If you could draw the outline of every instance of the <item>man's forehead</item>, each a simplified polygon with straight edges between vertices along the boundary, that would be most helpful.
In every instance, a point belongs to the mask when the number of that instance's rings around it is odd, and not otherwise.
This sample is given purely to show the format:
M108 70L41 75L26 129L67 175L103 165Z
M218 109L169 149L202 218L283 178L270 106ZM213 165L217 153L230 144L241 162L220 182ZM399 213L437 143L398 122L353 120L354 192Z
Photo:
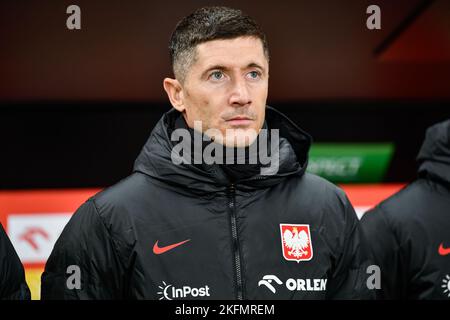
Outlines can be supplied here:
M205 68L214 65L220 65L226 67L246 67L251 64L256 64L264 67L267 61L264 52L262 42L259 38L253 37L238 37L240 38L221 40L213 40L198 45L196 49L196 62L200 67Z

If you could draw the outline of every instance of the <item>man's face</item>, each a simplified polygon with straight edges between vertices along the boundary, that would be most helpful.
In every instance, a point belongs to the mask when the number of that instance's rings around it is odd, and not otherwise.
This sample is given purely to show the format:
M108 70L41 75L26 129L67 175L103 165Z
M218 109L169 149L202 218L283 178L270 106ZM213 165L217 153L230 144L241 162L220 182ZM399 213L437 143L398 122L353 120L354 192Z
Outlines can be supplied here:
M184 109L183 113L189 127L194 128L194 121L202 121L202 132L210 129L218 129L222 135L209 134L216 142L231 146L241 147L252 143L263 125L265 114L265 108L268 91L268 62L264 52L261 40L254 37L240 37L235 39L225 40L215 40L203 43L196 47L196 58L187 72L185 80L182 85L181 98ZM224 136L224 140L220 140L220 136ZM231 131L226 129L235 129Z

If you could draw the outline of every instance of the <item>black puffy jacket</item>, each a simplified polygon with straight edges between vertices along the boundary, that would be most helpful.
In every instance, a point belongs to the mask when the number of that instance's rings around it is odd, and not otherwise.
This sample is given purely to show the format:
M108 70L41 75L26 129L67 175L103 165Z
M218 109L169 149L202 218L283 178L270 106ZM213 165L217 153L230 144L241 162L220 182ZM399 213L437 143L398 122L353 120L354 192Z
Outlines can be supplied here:
M47 263L42 278L42 299L119 299L123 298L156 299L344 299L372 298L372 292L366 288L366 262L357 217L344 192L324 179L305 173L310 137L283 115L268 106L265 119L270 128L280 128L280 164L278 173L270 176L257 175L231 184L219 165L174 165L171 160L172 143L169 133L180 113L174 110L167 112L157 124L136 161L133 174L91 198L78 209L59 238ZM291 248L283 246L282 237L287 227ZM80 288L74 287L75 275L81 279ZM81 272L73 272L73 265Z
M15 250L1 224L0 225L0 300L30 300L30 292L26 282L25 281L25 276L22 264Z
M450 120L433 126L428 129L426 137L418 156L419 168L419 178L391 197L381 203L374 209L365 213L361 221L376 263L381 269L382 280L381 282L380 299L450 299Z

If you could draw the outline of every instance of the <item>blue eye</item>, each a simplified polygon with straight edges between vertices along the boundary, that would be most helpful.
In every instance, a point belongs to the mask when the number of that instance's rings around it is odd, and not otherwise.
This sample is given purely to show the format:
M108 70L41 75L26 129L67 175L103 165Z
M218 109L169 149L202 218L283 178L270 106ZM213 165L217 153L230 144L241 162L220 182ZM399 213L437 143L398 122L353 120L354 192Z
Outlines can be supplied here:
M249 71L250 78L255 79L256 79L260 76L259 72L255 71L251 71L250 73Z
M211 77L215 80L219 80L223 78L223 73L220 71L216 71L212 73L211 72Z

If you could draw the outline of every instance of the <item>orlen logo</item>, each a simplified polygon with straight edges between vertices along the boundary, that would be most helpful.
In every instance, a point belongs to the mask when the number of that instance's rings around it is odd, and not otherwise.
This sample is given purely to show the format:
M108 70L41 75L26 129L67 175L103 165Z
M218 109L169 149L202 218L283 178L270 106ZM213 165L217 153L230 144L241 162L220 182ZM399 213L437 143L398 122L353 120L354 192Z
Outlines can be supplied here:
M40 249L39 245L37 244L36 237L39 236L45 239L45 240L49 240L49 236L45 229L37 227L29 227L19 236L19 240L22 240L28 242L28 243L35 251L39 251Z
M8 235L17 252L19 257L23 263L45 263L52 250L55 243L66 224L70 220L71 214L65 213L56 213L52 214L9 214L7 222Z
M162 290L157 292L157 294L162 296L158 299L160 300L167 299L165 300L183 299L187 299L201 297L210 296L209 290L209 286L205 285L204 287L196 288L192 288L188 286L184 286L180 288L177 288L172 285L167 283L163 281L163 286L157 286Z
M326 287L327 279L298 279L288 278L285 283L285 287L290 291L325 291ZM272 293L276 293L276 290L272 283L274 280L279 286L284 284L277 276L273 275L266 275L258 282L258 286L265 285Z
M272 284L272 281L275 281L278 285L282 285L283 283L277 276L273 275L265 275L262 280L261 279L258 283L258 286L265 285L268 289L274 293L276 293L276 289L275 288Z

